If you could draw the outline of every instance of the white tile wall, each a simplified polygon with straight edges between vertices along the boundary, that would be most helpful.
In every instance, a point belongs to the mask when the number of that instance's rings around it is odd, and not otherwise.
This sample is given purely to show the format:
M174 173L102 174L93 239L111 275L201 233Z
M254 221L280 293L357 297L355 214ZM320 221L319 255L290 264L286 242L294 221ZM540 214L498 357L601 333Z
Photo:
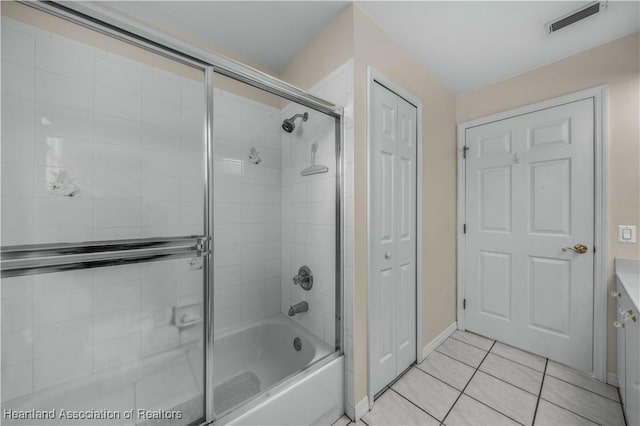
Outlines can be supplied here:
M2 16L2 245L202 233L203 215L202 151L203 84L187 79L39 29ZM95 375L97 380L106 368L122 369L128 363L203 337L201 324L181 331L174 325L173 306L202 302L202 270L192 270L187 259L3 279L0 296L2 305L2 400L4 407L29 397L31 393ZM73 197L54 195L49 188L51 173L67 170L82 193ZM99 391L90 396L98 399Z
M283 108L281 119L288 118L296 113L309 112L308 122L297 121L295 131L290 134L283 134L281 142L282 192L282 251L281 312L286 315L290 305L306 299L309 304L309 311L293 318L333 347L335 343L335 233L336 228L335 213L336 160L335 143L335 127L333 119L320 113L307 110L297 105L290 104ZM351 95L350 73L343 67L316 85L311 91L319 96L342 105L347 105ZM314 287L307 292L292 284L292 278L303 264L309 266L314 276ZM328 173L301 177L300 172L310 165L311 146L314 141L318 142L316 163L329 167ZM348 118L346 123L352 123L352 118Z
M214 230L215 257L214 281L215 293L214 324L216 333L229 331L278 313L280 309L280 162L274 159L280 157L280 136L278 130L281 112L276 108L221 90L216 90L214 98L215 159L214 170L215 225ZM250 148L256 148L262 161L258 164L250 163L249 157Z
M100 239L113 239L202 233L202 183L203 163L202 159L203 83L191 80L31 26L6 17L2 17L2 183L2 228L4 245ZM81 192L73 198L51 192L52 173L67 172Z

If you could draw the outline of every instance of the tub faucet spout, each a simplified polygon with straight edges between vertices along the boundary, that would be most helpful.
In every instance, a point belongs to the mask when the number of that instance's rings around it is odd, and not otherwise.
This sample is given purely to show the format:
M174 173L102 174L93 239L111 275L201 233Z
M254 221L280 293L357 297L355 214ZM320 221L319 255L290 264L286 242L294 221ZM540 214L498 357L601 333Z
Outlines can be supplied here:
M304 301L291 306L288 312L288 316L293 316L298 313L307 312L309 308L308 303Z

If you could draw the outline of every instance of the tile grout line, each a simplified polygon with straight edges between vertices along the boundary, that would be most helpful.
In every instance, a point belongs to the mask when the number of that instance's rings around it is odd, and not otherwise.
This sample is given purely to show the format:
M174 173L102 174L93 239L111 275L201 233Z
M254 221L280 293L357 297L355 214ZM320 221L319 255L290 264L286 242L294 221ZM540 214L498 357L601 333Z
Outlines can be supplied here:
M488 349L486 349L471 343L465 341L457 338L453 335L451 335L450 338L459 342L464 343L475 348L480 349L484 351L488 351ZM492 341L495 342L495 341L496 340ZM487 339L490 340L492 339ZM493 347L493 342L492 345Z
M510 419L519 424L522 424L508 415L493 407L483 402L468 394L463 394L472 399L496 412ZM502 379L492 375L482 370L479 370L480 372L503 382L518 389L528 393L535 396L536 395L528 391L510 383ZM452 385L428 372L421 369L420 367L416 366L420 371L424 373L462 393L462 391L460 391ZM474 376L472 374L471 378Z
M483 373L504 383L514 387L527 393L531 395L536 396L536 394L519 386L512 383L508 381L483 370L479 370Z
M518 389L528 393L534 396L537 395L532 392L507 381L490 373L480 369L480 364L477 368L456 359L446 354L438 352L439 353L446 356L467 366L475 369L479 369L483 373L491 377L501 381L505 383ZM454 386L426 371L422 369L416 364L416 368L453 388L457 390ZM537 370L529 368L538 373L543 373ZM512 361L510 359L500 357L508 361ZM521 364L517 365L525 366ZM490 353L488 351L487 355Z
M541 397L542 390L544 385L544 381L547 373L546 373L548 365L549 359L547 358L545 362L545 366L540 387L540 388L537 399L533 417L532 421L532 425L534 425L538 410Z
M458 359L452 356L445 353L441 352L436 349L434 352L436 352L440 354L448 357L469 367L474 369L478 368L476 367Z
M526 367L530 369L539 372L543 372L530 366L506 357L502 355L496 353L492 353L493 355L512 362L517 364L520 366ZM520 349L516 348L514 349L518 349L518 350ZM530 354L533 355L535 354Z
M620 402L606 396L600 394L594 391L581 386L571 382L555 376L555 375L546 372L549 359L547 357L545 360L545 367L543 373L544 375L548 375L556 379L572 385L584 390L595 394L602 397L610 400L617 403L621 403ZM530 369L538 372L542 372L530 366L506 357L502 355L492 352L492 354L508 361L510 361L519 365Z
M590 422L598 425L603 426L600 424L593 420L588 418L581 414L575 412L567 408L549 400L544 398L540 398L541 400L553 405L561 409L569 412Z
M463 389L458 396L443 418L442 423L444 423L444 422L455 406L466 389L475 376L479 369L482 364L495 345L497 341L494 341L491 347L484 356L480 363L478 365L466 384Z
M387 389L393 392L399 396L419 409L430 417L434 419L439 423L443 422L439 420L434 416L432 415L427 411L403 395L401 393L390 387L391 388Z
M454 386L447 382L430 373L419 368L417 368L419 371L429 376L459 392L462 392Z
M622 406L621 399L618 401L609 398L591 390L575 384L557 377L551 374L547 373L547 368L549 360L547 357L545 360L545 365L543 373L541 371L499 354L491 352L493 348L498 341L494 341L492 347L490 348L478 367L474 367L448 354L441 352L436 348L435 351L442 355L446 356L451 359L459 362L476 370L471 377L462 392L462 394L478 370L494 378L528 393L535 396L532 392L525 390L502 379L480 369L480 367L488 355L490 353L507 361L509 361L532 370L543 374L540 390L536 404L533 421L535 421L536 416L540 399L572 413L591 422L597 423L580 414L574 412L568 409L541 397L541 393L544 382L544 378L548 375L558 380L593 394ZM511 418L498 410L469 395L465 394L467 396L495 411L511 419ZM417 366L421 371L429 375L450 386L447 382L434 376L426 371ZM450 336L450 338L478 349L482 349L481 348ZM627 426L626 415L622 409L624 422ZM448 415L458 401L455 402L447 414ZM619 389L617 389L619 398L620 398Z
M618 396L620 400L620 404L623 416L623 419L625 423L625 426L629 425L628 424L627 420L626 415L622 401L620 392L620 388L616 388Z
M616 400L600 394L594 391L581 386L563 379L557 377L552 374L548 373L544 373L555 379L563 382L589 392L616 403L621 405L621 400L616 401ZM617 396L620 397L620 395Z
M467 397L474 400L475 401L500 414L503 416L508 418L518 424L522 425L522 423L514 419L510 416L491 406L472 396L467 394L463 394Z

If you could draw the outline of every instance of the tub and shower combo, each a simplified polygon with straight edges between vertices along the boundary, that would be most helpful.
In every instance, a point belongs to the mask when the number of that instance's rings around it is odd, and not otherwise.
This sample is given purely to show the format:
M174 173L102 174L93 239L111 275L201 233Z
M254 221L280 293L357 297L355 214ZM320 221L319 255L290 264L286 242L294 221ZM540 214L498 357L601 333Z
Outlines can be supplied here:
M275 424L332 424L344 411L344 359L342 352L341 157L342 109L245 66L131 22L100 4L61 6L53 1L3 4L2 239L2 347L2 424L30 425Z

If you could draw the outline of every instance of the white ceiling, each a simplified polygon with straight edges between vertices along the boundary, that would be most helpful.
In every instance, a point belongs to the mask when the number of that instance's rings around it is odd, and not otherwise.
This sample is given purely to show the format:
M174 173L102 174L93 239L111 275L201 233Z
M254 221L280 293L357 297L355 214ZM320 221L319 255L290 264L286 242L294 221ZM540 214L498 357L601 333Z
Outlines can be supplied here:
M610 1L606 10L551 34L546 33L544 24L584 6L587 2L543 1L522 1L398 2L386 1L382 2L358 2L359 7L400 45L409 52L455 94L479 88L551 62L558 60L638 31L640 27L640 2Z
M231 52L237 56L277 71L284 67L336 17L352 2L349 1L109 1L100 2L100 6L108 8L134 19L198 39Z
M546 33L544 24L579 8L589 2L553 1L358 1L357 5L398 43L455 94L476 89L638 31L640 27L640 1L609 1L606 10L550 35ZM102 6L143 22L204 41L233 53L243 60L267 67L277 73L285 66L337 16L353 1L210 1L117 1L99 2Z

